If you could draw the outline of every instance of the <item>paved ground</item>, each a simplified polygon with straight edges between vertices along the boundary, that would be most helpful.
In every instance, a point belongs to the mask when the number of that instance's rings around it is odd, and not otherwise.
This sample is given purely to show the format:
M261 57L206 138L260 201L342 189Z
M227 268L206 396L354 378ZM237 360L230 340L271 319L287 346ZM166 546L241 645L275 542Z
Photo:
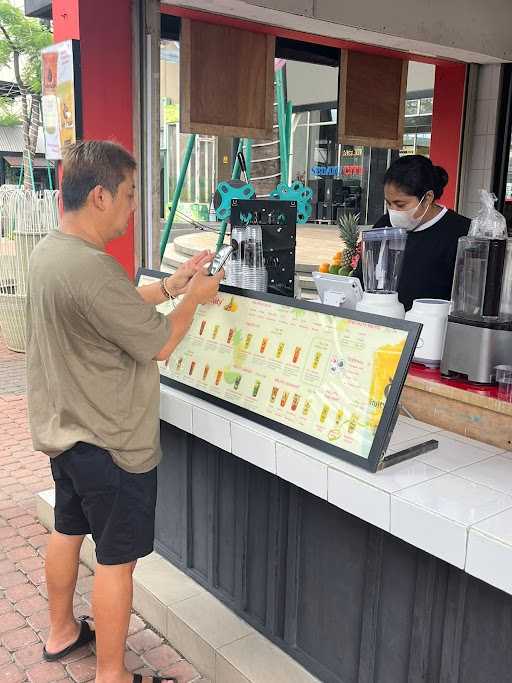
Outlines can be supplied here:
M42 649L48 626L47 603L44 569L45 550L49 536L45 529L37 522L35 508L35 493L52 487L48 458L43 454L33 451L27 424L24 355L12 353L6 349L0 334L0 683L53 683L59 681L71 681L81 683L94 680L95 666L94 654L88 646L60 663L47 664L42 661ZM182 683L202 680L197 671L159 635L150 629L135 613L132 617L126 657L127 666L131 671L148 674L157 672L174 676ZM76 614L91 614L90 599L93 578L86 566L81 566L76 598Z

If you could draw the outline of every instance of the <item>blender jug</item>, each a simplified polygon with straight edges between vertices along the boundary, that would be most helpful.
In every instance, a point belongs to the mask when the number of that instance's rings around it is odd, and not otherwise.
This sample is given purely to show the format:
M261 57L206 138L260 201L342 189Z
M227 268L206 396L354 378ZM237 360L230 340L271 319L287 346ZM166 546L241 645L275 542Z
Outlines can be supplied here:
M362 233L362 265L364 288L363 298L356 306L356 310L364 312L383 315L396 318L403 318L405 314L404 308L398 299L398 281L400 276L407 239L407 233L405 229L388 227L368 230Z
M395 228L376 228L362 233L362 263L364 287L366 292L389 294L397 291L398 281L400 275L407 237L407 230Z

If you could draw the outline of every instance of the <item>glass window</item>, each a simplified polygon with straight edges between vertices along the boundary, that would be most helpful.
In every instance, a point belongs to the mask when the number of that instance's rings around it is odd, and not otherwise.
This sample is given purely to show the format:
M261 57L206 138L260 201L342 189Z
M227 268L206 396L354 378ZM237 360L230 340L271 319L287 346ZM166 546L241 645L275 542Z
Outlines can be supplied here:
M433 110L433 98L424 98L420 100L420 109L419 111L420 115L431 115Z
M416 136L415 146L416 152L414 153L429 157L430 151L431 133L417 133Z
M162 213L165 217L177 187L177 181L185 158L190 135L179 133L179 45L178 41L162 40L161 45L161 128L162 190ZM213 194L218 183L218 155L219 137L196 134L184 184L180 196L176 219L177 223L187 223L187 217L202 221L208 221ZM233 141L229 139L223 139L224 147L230 149ZM223 177L230 178L230 168Z
M411 100L406 100L405 105L405 115L406 117L411 116L415 116L418 114L419 108L419 100L415 99L409 99Z
M410 155L415 154L415 140L416 136L413 134L405 133L403 139L403 144L400 153L401 156L406 155Z

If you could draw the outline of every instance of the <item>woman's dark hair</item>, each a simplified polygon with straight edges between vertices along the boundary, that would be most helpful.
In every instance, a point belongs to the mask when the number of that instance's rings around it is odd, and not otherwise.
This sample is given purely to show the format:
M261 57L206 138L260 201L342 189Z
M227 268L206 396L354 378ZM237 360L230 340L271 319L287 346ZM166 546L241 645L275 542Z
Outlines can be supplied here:
M384 177L384 184L393 183L408 195L417 197L420 200L430 189L434 194L434 199L439 199L442 195L444 189L448 182L448 174L442 167L434 165L429 158L421 155L411 155L402 157L396 160L389 168Z

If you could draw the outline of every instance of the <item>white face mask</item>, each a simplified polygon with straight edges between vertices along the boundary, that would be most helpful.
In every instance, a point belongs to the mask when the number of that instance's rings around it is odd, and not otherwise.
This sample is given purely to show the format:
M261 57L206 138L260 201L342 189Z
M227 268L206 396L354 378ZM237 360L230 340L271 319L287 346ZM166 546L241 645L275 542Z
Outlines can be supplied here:
M388 213L390 218L391 226L397 228L403 228L409 231L414 231L418 227L425 216L429 208L428 206L420 217L416 218L414 215L420 206L425 196L425 194L416 207L404 210L398 210L388 209Z

